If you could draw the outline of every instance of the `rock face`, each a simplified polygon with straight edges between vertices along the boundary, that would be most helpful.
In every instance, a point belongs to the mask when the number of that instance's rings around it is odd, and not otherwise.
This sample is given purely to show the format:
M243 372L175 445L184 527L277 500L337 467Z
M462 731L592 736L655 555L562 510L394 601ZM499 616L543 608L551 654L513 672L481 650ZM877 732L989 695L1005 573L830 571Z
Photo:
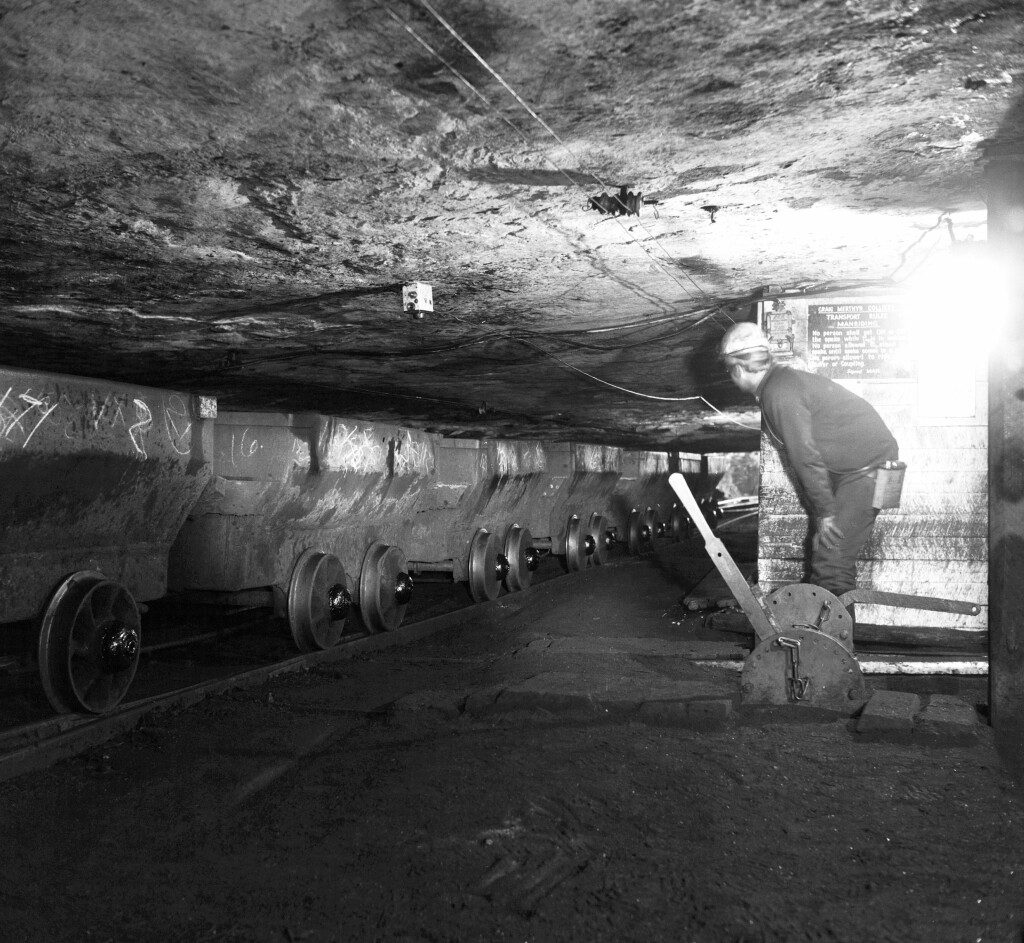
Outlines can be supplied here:
M711 353L724 325L750 315L751 300L761 288L897 281L939 244L985 236L983 145L1021 139L1024 18L1014 0L939 0L923 5L887 0L715 0L559 3L534 0L364 0L139 0L129 5L76 0L6 3L0 11L0 357L9 365L181 387L218 395L225 408L313 410L407 423L451 434L537 436L704 451L757 447L752 433L709 408L705 400L743 420L748 408L718 369ZM430 283L436 311L414 321L402 308L402 284Z

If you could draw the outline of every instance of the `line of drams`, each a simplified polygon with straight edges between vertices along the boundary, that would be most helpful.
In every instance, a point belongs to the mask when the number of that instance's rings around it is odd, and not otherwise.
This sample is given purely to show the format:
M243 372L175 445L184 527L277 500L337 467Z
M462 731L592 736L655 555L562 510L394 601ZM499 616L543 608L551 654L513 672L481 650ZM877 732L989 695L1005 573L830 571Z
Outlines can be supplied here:
M65 376L0 369L0 503L0 626L33 624L41 682L56 711L103 713L121 702L134 676L141 648L141 602L169 599L216 605L266 605L285 618L301 652L336 646L355 621L374 633L393 630L402 622L419 574L438 573L464 584L475 601L527 588L542 554L557 555L569 572L604 564L617 545L634 555L649 552L657 538L683 540L691 525L666 482L679 456L570 442L451 439L403 427L314 414L220 412L210 397ZM713 517L710 481L692 475L693 491L707 495L707 515Z

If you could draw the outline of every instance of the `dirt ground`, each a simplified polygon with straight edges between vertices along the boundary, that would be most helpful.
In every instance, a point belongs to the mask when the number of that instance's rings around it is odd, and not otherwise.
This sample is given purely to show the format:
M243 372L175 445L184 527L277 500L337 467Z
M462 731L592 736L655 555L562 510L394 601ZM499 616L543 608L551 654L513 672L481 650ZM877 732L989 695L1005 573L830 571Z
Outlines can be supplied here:
M544 584L478 612L465 624L407 647L368 654L149 718L133 733L73 761L0 785L0 836L8 866L0 890L0 937L21 941L476 941L829 941L914 943L1020 943L1024 926L1024 807L1021 789L1001 767L987 726L953 739L865 740L847 718L804 710L729 708L740 676L662 653L665 641L700 636L700 619L684 617L680 589L700 562L682 552L653 561L629 561ZM708 708L697 713L672 710L685 702Z

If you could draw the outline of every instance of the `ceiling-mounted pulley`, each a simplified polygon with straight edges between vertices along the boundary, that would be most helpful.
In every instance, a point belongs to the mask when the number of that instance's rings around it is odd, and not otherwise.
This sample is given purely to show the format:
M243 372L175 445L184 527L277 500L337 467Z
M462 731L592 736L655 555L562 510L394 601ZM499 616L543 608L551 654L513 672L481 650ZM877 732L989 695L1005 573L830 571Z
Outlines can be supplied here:
M604 214L610 214L614 216L625 215L639 215L641 206L644 201L642 192L633 192L628 189L628 185L621 185L618 194L612 194L602 193L598 196L590 197L588 203L588 208L593 208Z

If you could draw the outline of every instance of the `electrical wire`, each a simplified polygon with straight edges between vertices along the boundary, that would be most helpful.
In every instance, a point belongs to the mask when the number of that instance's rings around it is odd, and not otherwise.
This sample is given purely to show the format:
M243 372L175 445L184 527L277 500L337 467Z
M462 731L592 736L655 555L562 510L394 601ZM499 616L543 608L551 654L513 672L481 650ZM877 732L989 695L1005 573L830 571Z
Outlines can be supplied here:
M572 156L572 150L561 138L447 20L426 0L417 0L435 18L527 112L549 134ZM486 97L475 88L472 83L423 40L389 8L385 6L385 10L412 36L429 51L482 101L492 113L496 114L530 145L530 140L519 128L498 113ZM632 238L633 243L641 249L661 272L672 280L688 295L692 296L686 285L669 270L641 243ZM580 188L579 182L546 154L543 158L575 187ZM688 272L682 270L684 276L692 284L699 294L713 305L718 305L717 301L704 290ZM663 253L669 261L673 261L672 257L652 232L638 219L637 224ZM585 172L601 187L612 189L594 172ZM615 220L628 235L629 229L618 215ZM618 196L612 197L626 210ZM729 320L734 321L726 311L721 311Z
M505 80L445 18L426 0L418 0L421 6L428 10L437 20L527 112L569 155L574 154L569 146L525 101ZM667 275L675 281L689 294L684 285L671 273L666 270L648 253L649 258ZM589 172L590 176L601 186L607 189L612 189L595 173ZM545 158L565 176L571 180L568 174L545 154ZM708 297L706 293L688 274L684 272L701 294ZM660 245L650 231L640 224L649 237L655 240L655 244ZM612 198L626 209L617 195ZM615 219L626 229L617 215ZM646 252L644 246L639 247Z
M510 336L527 336L538 340L549 341L554 339L564 346L576 350L586 350L613 353L661 343L687 333L714 314L709 314L697 322L689 323L661 332L654 336L626 343L602 344L589 343L560 336L551 332L540 332L526 331L508 332ZM633 328L631 333L638 333L647 328Z
M419 4L429 12L566 152L572 155L572 149L527 103L515 90L433 6L428 0L418 0ZM951 215L947 212L943 212L934 226L925 232L900 255L900 263L889 277L890 283L906 262L908 253L930 233L941 226L945 222L952 242L956 242ZM392 16L412 35L456 75L494 112L492 105L470 82L435 52L390 10ZM700 294L714 305L718 311L734 323L734 319L703 289L689 273L682 269L682 273ZM651 255L647 248L634 239L634 243L644 251L659 270L678 284L686 293L691 294L684 284ZM672 257L651 231L638 219L637 223L671 262ZM575 186L579 188L579 183L545 154L545 159ZM611 189L596 173L587 172L604 189ZM523 132L501 115L500 117L529 143ZM615 219L625 231L630 232L621 219L616 215ZM613 194L613 198L624 210L628 210L619 198ZM921 265L919 264L907 277Z
M349 349L341 352L344 356L362 359L386 359L422 356L472 347L490 340L502 340L527 347L558 364L564 369L605 387L644 400L666 402L688 402L699 401L731 422L751 431L759 431L735 419L715 406L702 396L670 397L645 393L603 379L568 362L540 342L549 343L552 339L572 349L612 352L644 346L687 332L715 316L715 311L709 311L696 321L630 344L606 345L588 344L568 339L560 335L573 332L542 332L487 329L480 331L480 326L455 314L442 314L446 319L458 322L478 332L476 336L452 344L393 351L364 351ZM300 359L313 353L310 348L219 364L218 371L247 366ZM454 405L455 401L442 400L410 394L395 394L409 398ZM351 387L331 389L358 391L382 395L386 392ZM645 322L634 322L631 330L642 330L652 326ZM309 331L297 337L304 338L313 336L322 337L323 331ZM515 361L503 356L497 360L505 364L530 361ZM665 317L658 321L676 320L679 316ZM322 356L323 348L314 352ZM699 310L689 314L699 314Z
M347 357L362 359L410 358L451 352L479 345L490 339L511 339L516 332L547 343L554 342L570 349L601 351L610 353L663 342L685 333L704 321L693 322L687 319L683 324L644 338L626 343L592 344L573 339L580 335L615 333L642 333L664 324L674 324L702 313L710 313L708 308L695 308L652 319L639 319L591 328L573 328L550 331L483 329L477 324L462 319L463 323L478 331L476 336L451 343L427 347L421 346L406 349L368 350L349 348L337 352ZM307 349L266 355L223 363L222 368L242 367L261 363L278 362L298 359L308 354ZM293 342L315 337L319 341L329 340L333 332L351 327L347 323L294 334L274 340ZM310 303L311 299L295 299L277 304L284 309ZM322 300L324 296L318 296L316 300Z
M532 347L555 361L565 368L599 384L629 395L647 400L651 400L663 402L686 402L699 401L712 410L742 428L752 431L760 431L760 427L753 427L741 422L713 405L703 395L696 395L684 397L670 397L644 393L607 381L571 364L554 354L524 339L518 339L518 342Z
M422 357L457 351L480 345L490 340L514 340L518 336L527 336L543 342L555 342L568 349L597 351L611 353L660 343L685 333L697 324L687 323L645 338L627 343L607 344L593 344L571 339L581 331L541 331L521 330L517 332L489 329L473 337L448 344L401 349L373 350L347 348L335 352L353 359L401 359ZM229 360L221 364L221 369L237 368L265 363L282 362L299 359L313 352L308 348L294 350L242 359ZM635 334L676 318L661 318L651 322L635 322L626 329ZM318 330L288 336L288 342L301 341L314 336L322 342L331 333ZM320 354L331 351L321 343L316 352ZM462 323L475 328L479 327L463 319Z
M688 402L699 401L729 421L751 431L760 431L760 427L753 427L741 422L713 405L702 394L683 397L670 397L645 393L605 380L566 361L549 350L520 335L506 334L508 340L527 346L555 362L569 371L582 376L598 384L632 396L646 400L665 402ZM449 314L445 316L471 327L476 327L472 323L456 315ZM713 311L691 326L694 327L714 316Z
M758 430L735 419L713 405L703 396L670 397L645 393L605 380L570 363L529 338L545 339L558 337L561 343L574 348L613 352L659 342L686 332L723 313L734 324L734 319L684 269L683 275L713 307L697 321L658 335L628 344L598 345L564 339L583 333L607 333L627 330L640 331L696 313L690 312L596 328L567 330L556 332L518 332L489 330L474 338L453 344L398 352L346 351L347 355L365 358L426 355L462 349L493 338L501 338L528 347L559 364L563 368L608 388L645 400L665 402L699 402L745 429ZM417 1L446 29L567 153L573 153L561 138L455 29L427 0ZM400 26L464 84L493 114L498 114L487 98L464 76L386 5L385 10ZM658 268L689 295L687 287L640 243L632 240ZM309 352L293 352L236 363L230 366L243 366L254 363L295 359ZM453 402L415 395L350 387L350 391L371 393L375 395L399 395L408 398L453 404ZM580 183L546 154L543 158L572 185L579 188ZM638 225L671 262L671 257L653 233L638 219ZM515 124L499 114L500 118L529 145L531 141ZM598 185L611 190L596 173L588 173ZM476 330L478 326L453 315L448 316ZM631 232L616 215L615 219L626 232Z
M513 97L569 154L573 152L560 137L454 28L427 0L418 0L421 4ZM492 113L497 114L527 145L532 143L520 128L496 111L492 104L466 77L420 36L389 7L385 6L386 12L412 37L464 84ZM725 314L729 321L734 323L734 319L727 312L722 310L720 303L708 295L689 274L683 271L687 278L705 298L711 301L719 313ZM646 248L633 240L660 270L674 281L689 295L688 289L671 273L665 270ZM579 182L546 154L543 158L573 186L579 188ZM668 253L650 230L638 221L639 225L662 251L671 259ZM596 173L588 173L598 185L608 188ZM677 335L672 333L656 339L651 339L646 343L654 343ZM630 232L616 215L615 220L628 232ZM602 349L624 349L635 344ZM595 333L613 328L588 329ZM657 319L647 325L660 323L661 319ZM590 349L600 349L593 345ZM622 201L615 197L616 203Z
M759 431L759 427L753 427L741 422L715 406L702 395L673 397L644 393L603 379L570 363L532 339L547 340L547 332L518 332L488 330L461 343L430 348L422 348L399 351L378 352L345 350L344 356L381 359L395 357L418 356L435 352L467 348L491 339L500 339L527 347L558 364L563 368L600 385L640 399L663 402L700 402L729 421L749 431ZM219 364L217 372L246 366L299 359L312 353L323 354L323 350L313 351L305 349L296 351ZM419 395L354 387L329 387L333 392L362 392L374 395L387 395L464 407L464 403ZM561 341L579 349L593 349L605 352L646 345L653 340L647 339L634 344L610 347ZM704 317L673 332L679 334L695 327L714 316L714 312L708 312ZM477 330L478 326L456 315L448 313L445 317ZM503 356L499 361L505 364L516 363Z
M935 224L925 231L900 254L900 263L889 276L890 280L895 279L896 274L907 262L907 255L918 245L931 233L941 227L944 221L947 225L951 241L955 243L956 239L953 230L952 218L949 213L944 211L939 216ZM923 264L924 259L903 277L907 278Z
M371 350L348 347L334 350L322 343L314 350L308 347L257 356L246 359L229 359L220 365L221 370L266 363L285 362L314 354L335 353L347 358L372 360L416 358L471 348L492 340L511 340L514 336L512 331L485 330L476 336L448 344L399 349L379 349ZM551 337L561 346L573 349L613 352L654 343L682 332L677 328L653 337L631 343L615 345L599 345L575 341L552 332ZM330 333L321 330L287 336L287 342L301 341L314 336L321 341ZM545 341L549 336L547 332L536 332L527 330L519 333ZM477 327L466 321L462 321L468 326Z

